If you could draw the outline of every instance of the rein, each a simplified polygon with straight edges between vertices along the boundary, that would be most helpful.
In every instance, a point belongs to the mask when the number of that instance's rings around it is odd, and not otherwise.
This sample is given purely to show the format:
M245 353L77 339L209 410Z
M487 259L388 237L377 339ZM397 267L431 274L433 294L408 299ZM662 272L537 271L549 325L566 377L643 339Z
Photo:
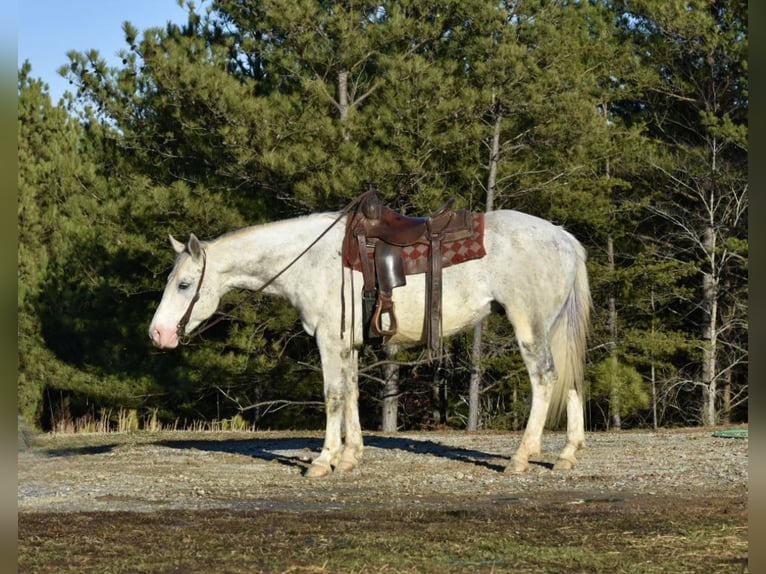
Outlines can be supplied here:
M305 248L283 268L260 287L252 291L253 296L262 292L273 283L299 260L312 248L345 216L367 196L370 192L363 193L344 206L335 219ZM203 261L202 272L197 287L196 292L186 311L177 325L177 334L182 345L187 345L192 340L225 319L226 315L222 315L215 320L206 323L192 334L187 336L184 332L187 325L190 320L193 309L199 298L200 292L206 269L206 252L202 247ZM229 312L236 310L246 302L242 301L232 308Z

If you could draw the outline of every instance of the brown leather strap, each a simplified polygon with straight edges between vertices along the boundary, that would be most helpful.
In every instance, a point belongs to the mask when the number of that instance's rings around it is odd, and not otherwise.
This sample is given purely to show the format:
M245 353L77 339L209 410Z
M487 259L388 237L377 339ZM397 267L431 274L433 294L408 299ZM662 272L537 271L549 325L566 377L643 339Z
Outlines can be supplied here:
M373 259L369 256L367 246L367 240L366 236L362 234L356 235L359 252L359 258L361 263L364 282L364 290L368 292L375 292L375 272Z
M424 334L430 357L441 356L443 268L467 259L443 261L444 248L454 257L449 244L470 239L474 234L474 215L466 210L454 210L454 199L450 200L429 217L410 217L399 214L381 203L373 186L361 196L358 210L347 221L343 258L345 266L362 271L364 280L363 303L366 342L384 343L397 333L397 323L392 296L393 288L406 284L405 275L423 273L426 277ZM404 248L419 251L416 257L405 257ZM388 314L387 328L382 323Z
M195 305L199 299L201 287L205 276L206 266L206 253L204 249L201 249L203 261L202 269L200 277L198 281L196 291L186 311L177 325L176 332L180 340L185 337L185 329L191 317Z
M442 234L437 234L431 237L429 260L429 271L427 275L427 308L426 340L430 351L440 356L442 304L442 254L441 250Z
M353 199L340 211L335 219L307 246L292 260L260 287L252 291L252 294L260 293L273 283L307 253L311 249L344 217L351 213L367 195L372 192L368 191ZM183 330L190 319L193 307L199 298L199 292L206 262L203 262L203 269L197 291L190 307L184 315L178 325L177 330L184 320ZM217 320L207 322L201 328L197 329L193 336L198 336L223 320L227 315L220 315ZM341 338L343 336L345 325L345 305L342 305L342 313L340 329ZM192 337L186 337L181 343L187 343ZM237 308L246 302L243 301L234 307ZM343 290L340 295L343 296Z

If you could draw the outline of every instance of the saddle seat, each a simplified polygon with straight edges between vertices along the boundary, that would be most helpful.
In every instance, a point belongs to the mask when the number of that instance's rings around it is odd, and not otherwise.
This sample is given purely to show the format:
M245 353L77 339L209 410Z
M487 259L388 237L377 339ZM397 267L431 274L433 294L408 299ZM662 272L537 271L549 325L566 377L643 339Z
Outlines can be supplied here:
M429 217L409 217L401 214L382 204L376 194L371 194L362 204L361 209L364 216L365 237L381 240L392 245L407 246L427 239L428 234L433 230L441 231L446 229L454 218L455 214L453 208L455 201L454 197L450 199Z
M440 352L441 332L442 267L460 262L442 259L442 244L452 245L456 242L468 241L478 245L471 256L463 256L460 261L482 257L484 253L482 241L483 215L453 208L455 200L451 199L429 217L409 217L396 212L381 202L373 186L362 195L356 212L348 216L344 244L344 264L354 269L357 259L364 279L363 296L364 343L375 345L388 342L397 332L397 320L392 299L392 289L406 284L406 274L426 273L425 338L429 348L429 355ZM408 257L406 261L404 253L411 250L427 254L417 258ZM475 221L479 222L478 239Z

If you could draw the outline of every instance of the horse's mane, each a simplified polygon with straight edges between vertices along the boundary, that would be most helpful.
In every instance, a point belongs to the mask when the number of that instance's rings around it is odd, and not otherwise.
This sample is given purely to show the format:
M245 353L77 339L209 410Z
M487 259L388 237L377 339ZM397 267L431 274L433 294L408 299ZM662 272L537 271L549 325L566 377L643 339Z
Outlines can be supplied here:
M283 219L255 224L243 227L226 232L217 237L215 240L226 240L238 235L252 232L258 230L274 230L285 225L291 225L301 221L308 223L315 219L320 220L325 220L329 223L339 217L341 211L333 212L319 212L296 216L291 218Z

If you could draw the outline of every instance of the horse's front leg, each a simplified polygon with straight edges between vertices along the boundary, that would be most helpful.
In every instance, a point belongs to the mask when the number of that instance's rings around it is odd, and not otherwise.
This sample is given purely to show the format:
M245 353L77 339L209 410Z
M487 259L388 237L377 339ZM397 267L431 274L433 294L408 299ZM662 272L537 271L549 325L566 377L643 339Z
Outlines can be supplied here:
M321 453L312 463L306 472L306 476L311 478L322 477L331 473L339 458L342 448L341 430L344 402L344 390L337 378L332 381L328 381L328 377L325 372L324 391L326 414L326 426L324 443Z
M351 471L358 465L363 453L363 442L358 407L358 354L356 350L345 350L346 355L342 355L342 362L343 366L341 376L345 386L344 420L345 424L345 444L341 458L336 468L341 471Z
M324 444L321 453L312 463L306 473L307 477L322 477L331 473L334 467L343 470L351 470L355 467L362 452L362 441L357 402L358 395L356 354L341 344L329 343L317 337L322 363L326 412L326 427ZM341 424L345 415L346 422L346 447L344 450L341 432Z

